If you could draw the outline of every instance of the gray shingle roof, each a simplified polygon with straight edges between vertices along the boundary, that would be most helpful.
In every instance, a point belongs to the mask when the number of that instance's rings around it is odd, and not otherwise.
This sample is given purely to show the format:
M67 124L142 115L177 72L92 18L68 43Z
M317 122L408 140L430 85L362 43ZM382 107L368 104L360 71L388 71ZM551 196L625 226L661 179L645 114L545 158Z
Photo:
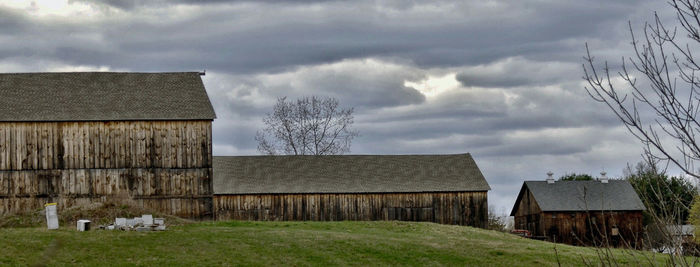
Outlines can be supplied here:
M391 192L437 192L460 191L486 191L491 189L470 154L459 154L455 155L347 155L325 156L253 156L213 157L213 188L215 194L302 193L368 193Z
M537 203L542 211L614 211L645 210L645 207L634 189L628 181L624 180L609 180L608 184L597 181L557 181L553 184L549 184L545 181L525 181L523 187L527 187L533 195ZM518 203L516 202L511 215L515 214Z
M105 72L71 72L69 73L16 73L0 74L0 121L98 121L131 120L210 120L216 117L198 72L164 73L127 73Z

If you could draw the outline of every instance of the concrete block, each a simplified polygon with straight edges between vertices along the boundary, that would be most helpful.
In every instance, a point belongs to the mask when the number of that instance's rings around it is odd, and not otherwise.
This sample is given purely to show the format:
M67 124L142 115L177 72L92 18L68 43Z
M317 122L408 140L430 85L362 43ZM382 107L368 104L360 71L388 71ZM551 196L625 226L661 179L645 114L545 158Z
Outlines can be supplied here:
M146 215L142 215L142 219L144 227L145 226L149 226L154 224L154 220L152 215L148 214L144 214Z
M90 225L91 221L89 220L78 220L77 223L77 230L80 231L89 231L90 229Z

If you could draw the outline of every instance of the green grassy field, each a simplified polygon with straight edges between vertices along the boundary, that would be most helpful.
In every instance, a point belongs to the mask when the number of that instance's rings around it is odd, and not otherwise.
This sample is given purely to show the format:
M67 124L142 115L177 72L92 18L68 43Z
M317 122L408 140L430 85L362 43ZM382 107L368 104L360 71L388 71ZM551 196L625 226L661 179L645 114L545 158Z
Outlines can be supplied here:
M41 228L0 228L0 265L127 265L194 266L225 265L431 265L556 266L555 245L547 242L524 239L510 234L467 227L422 223L398 222L201 222L170 227L166 232L138 232L104 231L77 232L72 227L51 231ZM569 246L557 244L556 248L562 266L584 265L584 260L597 264L601 261L595 249ZM665 263L664 255L625 250L614 250L617 263L624 265L644 265Z

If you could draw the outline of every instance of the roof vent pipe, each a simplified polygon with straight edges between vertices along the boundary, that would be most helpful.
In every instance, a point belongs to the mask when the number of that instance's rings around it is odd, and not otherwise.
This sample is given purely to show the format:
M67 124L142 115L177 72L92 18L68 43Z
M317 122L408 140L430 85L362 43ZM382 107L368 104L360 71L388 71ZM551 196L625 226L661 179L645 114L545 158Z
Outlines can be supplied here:
M605 175L608 174L604 171L603 171L599 174L601 174L600 181L602 183L608 183L608 181L609 181L607 176Z
M553 177L553 172L549 171L547 174L548 176L546 180L548 184L554 184L555 182L554 178Z

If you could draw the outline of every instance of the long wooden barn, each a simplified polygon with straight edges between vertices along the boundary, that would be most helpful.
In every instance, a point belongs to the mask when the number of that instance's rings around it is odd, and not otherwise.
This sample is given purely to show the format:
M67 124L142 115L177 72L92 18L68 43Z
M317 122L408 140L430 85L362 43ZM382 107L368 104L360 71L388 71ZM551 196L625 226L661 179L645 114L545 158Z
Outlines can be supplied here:
M216 218L220 220L303 220L326 221L357 220L393 220L420 221L487 227L487 191L491 189L470 154L453 155L348 155L326 156L254 156L214 157L214 208Z
M0 74L0 215L20 211L26 211L41 208L46 202L57 202L59 208L99 201L127 201L149 209L183 217L200 218L212 217L212 143L211 124L215 114L198 73L140 73L80 72L76 73L34 73Z
M514 225L515 229L528 230L534 236L542 237L550 241L579 245L637 247L641 245L641 239L643 234L642 213L645 208L632 186L626 180L611 180L605 179L589 181L555 181L551 177L545 181L525 181L523 184L510 215L515 217Z

